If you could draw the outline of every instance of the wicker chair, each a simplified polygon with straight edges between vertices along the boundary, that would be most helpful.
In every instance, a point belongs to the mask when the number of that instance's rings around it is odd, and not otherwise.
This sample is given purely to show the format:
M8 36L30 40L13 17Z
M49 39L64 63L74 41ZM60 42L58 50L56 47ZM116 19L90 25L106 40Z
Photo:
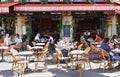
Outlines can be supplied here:
M80 44L77 49L80 50L82 49L83 44Z
M39 62L43 62L44 64L44 70L48 69L47 68L47 63L46 62L47 58L48 50L46 47L43 51L42 49L41 55L38 56L35 60L35 72L38 68L38 64Z
M100 62L99 68L100 70L101 66L105 67L103 68L104 70L109 67L109 64L113 66L111 67L114 68L114 63L110 61L110 54L106 51L102 49L101 48L99 52Z
M20 52L22 49L22 44L24 43L20 42L16 45L14 46L13 47Z
M90 46L91 49L90 52L92 60L96 58L100 58L99 57L95 57L95 55L98 55L98 50L92 43Z
M56 48L55 47L57 58L58 62L57 67L59 67L60 63L60 61L65 61L66 65L66 71L68 71L68 63L69 57L64 57L60 49Z
M22 44L22 48L23 50L27 50L27 46L29 43L28 39L27 41L26 41Z
M89 53L91 48L89 47L88 47L83 51L85 52L81 55L82 56L78 58L80 59L76 62L78 66L80 77L82 74L82 67L84 64L84 70L86 67L86 63L90 68L91 69L92 69L91 66L89 59Z
M16 69L18 69L18 71L21 73L19 74L24 74L25 69L25 65L28 61L27 62L24 58L20 58L20 56L17 50L13 48L11 48L10 51L12 55L13 60L12 65L12 70L16 70L17 71ZM19 70L20 70L21 71L19 71Z

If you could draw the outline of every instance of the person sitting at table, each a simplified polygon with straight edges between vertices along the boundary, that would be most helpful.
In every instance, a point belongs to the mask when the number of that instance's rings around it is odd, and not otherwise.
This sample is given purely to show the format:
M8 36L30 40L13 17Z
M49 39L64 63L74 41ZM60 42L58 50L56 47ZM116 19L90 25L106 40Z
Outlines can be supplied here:
M101 48L110 54L110 58L111 62L115 62L119 60L120 60L120 57L116 54L111 51L111 50L113 46L113 44L111 43L109 43L109 38L105 38L103 42L102 43L100 48Z
M53 54L54 52L54 40L52 36L52 35L47 36L49 37L50 47L50 54Z
M0 38L0 46L4 46L7 47L8 46L5 40L5 36L2 36L1 40ZM9 49L4 49L4 55L5 55L9 53Z
M118 37L115 35L113 35L110 41L110 42L114 43L114 48L116 48L118 46L120 46L116 44L118 44L118 40L116 38Z
M17 34L16 33L15 38L14 44L15 43L13 46L14 48L18 47L18 44L21 43L22 43L22 39L21 39L19 34Z
M59 41L58 46L60 49L64 49L65 47L65 46L67 39L66 37L63 37L62 40Z
M26 35L22 35L22 40L23 44L24 42L29 40L27 36Z
M83 43L86 39L85 40L85 35L82 35L80 38L80 42Z
M67 38L65 37L63 37L62 40L60 40L59 44L58 42L58 47L61 51L64 57L67 57L68 55L68 49L67 51L66 46Z
M95 40L97 42L100 44L102 43L102 38L100 36L96 35Z
M40 35L41 34L37 33L34 39L34 41L38 42L39 44L41 42Z
M9 35L8 45L10 48L11 45L15 45L15 35L11 35L10 37Z

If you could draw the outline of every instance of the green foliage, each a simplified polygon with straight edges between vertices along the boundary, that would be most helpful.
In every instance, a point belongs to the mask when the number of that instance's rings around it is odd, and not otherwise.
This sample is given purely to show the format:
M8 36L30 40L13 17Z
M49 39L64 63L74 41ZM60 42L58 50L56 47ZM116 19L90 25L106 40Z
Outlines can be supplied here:
M63 28L62 22L59 22L57 26L59 34L60 34Z
M2 17L1 15L4 26L5 32L8 28L9 26L9 28L12 32L13 34L15 30L14 22L15 24L15 17L11 15L10 16L8 15L2 15Z
M43 4L47 4L48 2L48 0L41 0L39 1Z
M93 0L87 0L88 3L95 3L95 1Z
M75 21L72 22L73 29L76 29L77 27L77 23L76 25Z
M75 21L72 22L73 29L72 38L75 38L76 36L75 30L77 29L77 25Z
M30 37L31 33L30 24L30 20L27 20L25 24L26 24L26 32L27 30L26 35L28 37Z
M76 38L76 33L74 31L72 34L72 38Z
M110 3L114 3L114 0L105 0Z
M117 26L117 38L120 38L120 21Z
M64 3L71 3L71 0L63 0Z
M105 25L104 30L107 31L109 26L108 22L105 22Z

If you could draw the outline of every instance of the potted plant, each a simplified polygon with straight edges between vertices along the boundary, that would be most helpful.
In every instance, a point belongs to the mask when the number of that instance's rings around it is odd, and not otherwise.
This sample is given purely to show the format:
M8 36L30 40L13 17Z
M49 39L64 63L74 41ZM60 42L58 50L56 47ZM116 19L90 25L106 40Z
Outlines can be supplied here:
M58 32L61 38L61 34L63 27L62 22L59 22L57 25Z
M73 38L77 37L76 36L76 33L77 25L74 20L72 23L73 30L72 37Z

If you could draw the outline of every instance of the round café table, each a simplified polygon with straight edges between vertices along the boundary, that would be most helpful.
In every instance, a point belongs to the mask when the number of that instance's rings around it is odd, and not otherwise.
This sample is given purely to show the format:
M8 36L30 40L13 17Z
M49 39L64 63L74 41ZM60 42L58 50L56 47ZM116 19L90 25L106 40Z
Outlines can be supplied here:
M73 55L77 55L77 61L78 59L78 55L81 55L85 52L82 50L73 50L69 52L71 53L69 54Z
M10 48L6 46L0 46L0 50L2 58L0 61L0 62L4 62L5 60L4 59L4 55L3 57L4 53L4 50Z
M38 54L39 50L42 50L43 48L43 46L35 46L31 48L35 51L34 52L38 53L37 54L37 58L38 58Z
M36 46L45 46L45 43L37 43Z
M20 57L21 56L25 56L26 57L26 61L28 61L27 58L28 56L32 56L34 52L30 51L21 51L23 52L19 52ZM28 67L28 63L26 63L26 68L24 69L28 70L29 68Z

